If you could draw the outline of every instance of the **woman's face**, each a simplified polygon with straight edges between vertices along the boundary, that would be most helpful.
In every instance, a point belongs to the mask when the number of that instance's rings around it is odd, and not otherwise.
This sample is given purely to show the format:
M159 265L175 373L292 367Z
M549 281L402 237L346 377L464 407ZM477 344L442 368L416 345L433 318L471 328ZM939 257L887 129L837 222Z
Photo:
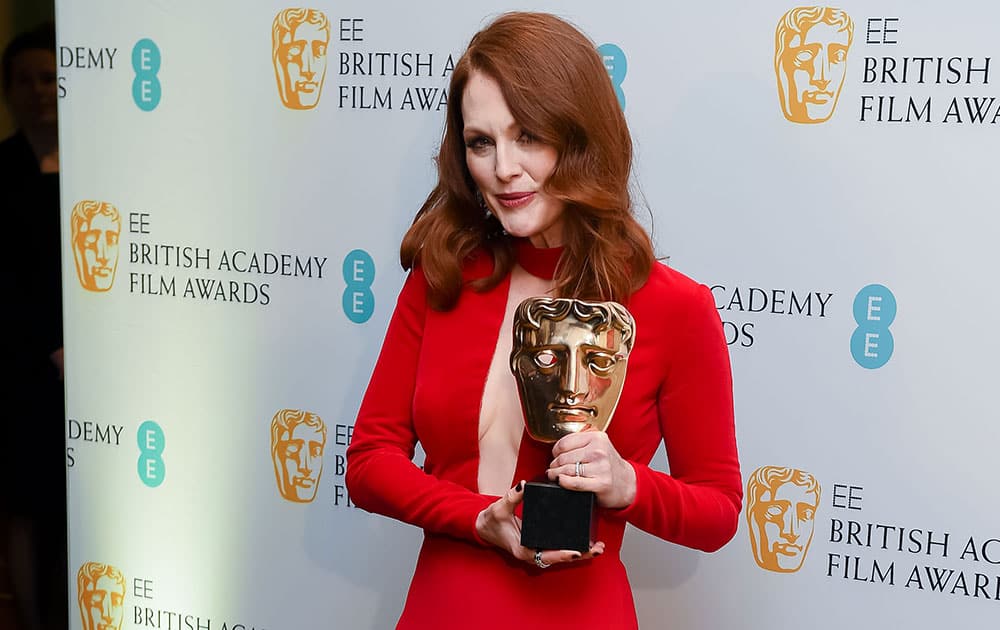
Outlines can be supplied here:
M473 179L490 211L497 217L507 233L513 236L529 238L535 247L554 247L563 245L564 203L542 191L544 184L555 168L558 156L555 148L540 141L514 119L496 81L481 72L472 72L464 91L462 99L463 135L466 146L466 162Z

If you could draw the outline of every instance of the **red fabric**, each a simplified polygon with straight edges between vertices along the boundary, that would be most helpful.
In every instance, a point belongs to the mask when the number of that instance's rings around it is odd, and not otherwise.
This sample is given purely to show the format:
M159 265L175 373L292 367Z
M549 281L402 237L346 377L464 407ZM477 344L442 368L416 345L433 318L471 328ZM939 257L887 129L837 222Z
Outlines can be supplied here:
M497 498L477 492L479 407L507 299L509 277L488 293L463 292L455 309L442 314L427 307L425 279L418 269L410 274L401 292L356 423L348 455L346 479L351 499L357 506L425 529L425 538L398 628L434 629L629 628L637 627L633 598L619 553L626 522L668 541L708 552L718 549L735 535L742 499L742 485L735 440L730 362L721 324L709 288L659 263L644 286L626 304L636 321L636 343L630 357L625 387L608 433L618 452L632 463L638 479L635 502L623 510L598 510L597 539L606 542L606 553L593 560L538 570L481 541L474 530L477 514ZM512 483L540 478L551 459L550 447L523 436ZM518 259L531 272L545 278L556 261L551 253L522 247ZM647 466L662 440L666 444L670 475ZM492 263L481 258L468 266L469 278L487 273ZM426 454L423 471L410 461L418 440Z

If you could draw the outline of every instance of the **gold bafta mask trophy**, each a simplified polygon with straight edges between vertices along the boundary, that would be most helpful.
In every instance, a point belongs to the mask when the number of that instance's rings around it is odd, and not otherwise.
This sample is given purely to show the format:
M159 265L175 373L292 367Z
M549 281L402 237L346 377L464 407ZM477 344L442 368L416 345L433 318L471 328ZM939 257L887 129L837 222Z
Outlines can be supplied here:
M530 437L540 442L553 443L565 435L588 429L607 431L623 388L628 359L635 337L635 320L622 305L614 302L593 302L564 298L533 297L522 301L515 314L511 366L517 385L526 427ZM558 549L588 551L593 539L595 498L593 493L569 490L547 481L527 483L524 493L521 545L535 549Z

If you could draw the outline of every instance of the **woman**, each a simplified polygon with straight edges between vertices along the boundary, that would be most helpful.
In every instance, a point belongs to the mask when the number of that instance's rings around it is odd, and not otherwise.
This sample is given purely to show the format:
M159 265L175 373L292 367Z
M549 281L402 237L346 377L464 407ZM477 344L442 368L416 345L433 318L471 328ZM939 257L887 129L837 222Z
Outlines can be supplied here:
M721 324L708 288L656 262L648 236L634 218L628 192L631 158L630 136L607 73L591 41L566 22L548 14L512 13L502 16L474 37L452 74L446 127L438 158L439 180L402 241L401 262L409 270L358 417L348 454L347 485L357 506L424 528L425 537L398 628L635 628L637 624L631 590L619 554L626 522L674 543L708 551L718 549L734 535L743 494L734 435L730 366ZM551 446L526 437L516 387L510 368L512 313L521 300L535 294L621 302L632 312L638 332L623 393L608 432L588 431L566 436ZM597 542L586 552L526 549L518 543L523 482L544 475L569 489L594 491L598 505ZM666 442L671 475L652 470L648 465L662 439ZM426 454L423 470L410 461L418 441Z

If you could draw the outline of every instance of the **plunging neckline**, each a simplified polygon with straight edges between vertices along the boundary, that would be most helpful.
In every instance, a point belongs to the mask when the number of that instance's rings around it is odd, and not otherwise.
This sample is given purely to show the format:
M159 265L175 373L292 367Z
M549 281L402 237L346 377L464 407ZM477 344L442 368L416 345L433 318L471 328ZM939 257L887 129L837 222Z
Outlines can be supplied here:
M505 304L496 334L494 349L488 365L479 405L478 426L479 468L477 472L477 485L481 493L500 495L520 479L515 479L521 462L522 446L531 446L524 444L524 422L515 382L509 366L512 337L513 312L523 299L539 295L551 294L555 270L564 248L536 248L526 239L518 239L513 243L517 263L500 288L505 288Z

